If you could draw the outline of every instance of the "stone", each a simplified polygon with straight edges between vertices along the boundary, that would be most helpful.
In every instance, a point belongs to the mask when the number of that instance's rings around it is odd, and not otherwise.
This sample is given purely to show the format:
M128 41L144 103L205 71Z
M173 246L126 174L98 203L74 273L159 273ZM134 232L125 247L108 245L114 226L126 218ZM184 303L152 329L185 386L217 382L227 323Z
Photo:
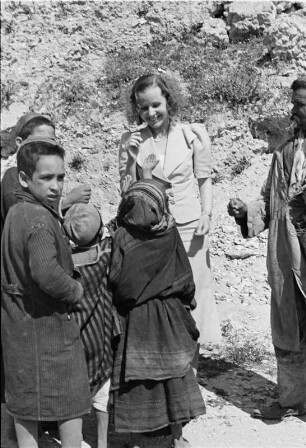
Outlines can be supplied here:
M201 29L197 37L204 40L205 44L206 45L210 44L215 47L226 47L229 43L229 39L227 31L226 24L223 19L215 18L210 18L205 20Z
M1 111L1 130L3 130L15 126L19 118L26 113L29 112L28 107L25 103L21 102L15 102L10 105L8 109L5 109Z
M281 60L288 61L295 61L298 66L304 68L306 49L306 17L299 15L290 15L292 16L278 17L269 28L266 29L264 33L265 37L264 42L270 54L272 61L277 62ZM283 38L287 35L287 39Z
M248 2L244 1L240 2L236 1L231 3L227 6L227 15L226 22L229 29L229 38L231 42L237 42L242 41L252 36L256 36L258 35L271 25L276 15L276 8L272 1L268 1Z
M295 6L292 2L288 1L273 1L274 4L276 8L277 14L280 14L285 12L287 13L295 10Z

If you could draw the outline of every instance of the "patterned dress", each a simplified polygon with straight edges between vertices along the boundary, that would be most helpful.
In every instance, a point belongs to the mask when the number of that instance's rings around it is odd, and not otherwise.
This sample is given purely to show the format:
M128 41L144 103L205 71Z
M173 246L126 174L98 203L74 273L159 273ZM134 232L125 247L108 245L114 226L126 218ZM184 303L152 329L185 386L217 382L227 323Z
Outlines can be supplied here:
M109 287L108 272L111 254L111 237L106 237L100 241L97 245L90 248L82 249L78 248L73 251L73 259L75 266L81 274L81 279L84 290L84 294L82 302L74 311L74 316L81 330L81 337L84 347L90 384L93 395L111 376L113 358L111 345L113 336L120 332L118 328L115 310L112 304L112 295Z

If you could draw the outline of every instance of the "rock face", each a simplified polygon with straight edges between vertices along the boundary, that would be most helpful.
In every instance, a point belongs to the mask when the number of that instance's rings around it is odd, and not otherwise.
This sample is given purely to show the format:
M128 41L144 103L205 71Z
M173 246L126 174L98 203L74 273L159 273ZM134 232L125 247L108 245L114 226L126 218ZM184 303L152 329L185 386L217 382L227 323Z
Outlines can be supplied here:
M229 39L227 31L226 23L222 19L214 18L210 18L204 22L202 28L197 36L205 41L205 45L211 45L215 47L226 47L229 43Z
M179 1L163 2L158 1L153 3L144 15L146 20L151 26L151 33L154 34L167 31L167 33L176 36L184 30L190 30L194 29L198 26L200 27L209 16L208 6L212 6L210 1L206 6L206 2L183 2Z
M270 27L265 30L265 40L264 42L270 53L272 59L276 62L280 60L289 61L294 61L300 67L306 69L306 16L298 15L294 15L277 18Z
M267 1L257 2L233 2L228 5L224 15L227 17L227 24L229 31L229 38L231 42L241 41L251 37L260 35L266 27L270 26L276 15L276 8L273 2Z

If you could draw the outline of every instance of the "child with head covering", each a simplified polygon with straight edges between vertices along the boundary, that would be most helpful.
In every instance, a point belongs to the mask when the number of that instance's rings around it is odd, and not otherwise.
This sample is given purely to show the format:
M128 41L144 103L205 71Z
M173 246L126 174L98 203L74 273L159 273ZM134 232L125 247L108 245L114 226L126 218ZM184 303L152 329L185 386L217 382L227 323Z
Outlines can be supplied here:
M68 236L75 245L73 249L72 256L75 268L80 272L84 293L82 302L74 310L73 314L81 330L81 337L85 352L92 395L92 403L96 411L98 435L98 448L107 448L108 415L107 410L110 380L113 359L111 345L113 336L120 331L117 322L115 309L112 304L112 297L109 286L108 274L111 251L111 238L106 227L104 227L100 213L93 205L79 203L72 206L64 216L64 227Z
M144 179L133 184L124 195L118 210L117 221L118 228L114 234L110 278L114 302L120 317L122 331L115 349L111 393L113 408L113 420L115 431L139 434L144 433L152 435L162 428L171 428L174 447L188 447L188 442L182 437L182 425L201 414L205 414L205 406L191 364L196 354L199 333L190 312L196 306L194 298L195 289L191 268L182 242L176 228L174 220L168 210L166 192L158 181L151 179Z

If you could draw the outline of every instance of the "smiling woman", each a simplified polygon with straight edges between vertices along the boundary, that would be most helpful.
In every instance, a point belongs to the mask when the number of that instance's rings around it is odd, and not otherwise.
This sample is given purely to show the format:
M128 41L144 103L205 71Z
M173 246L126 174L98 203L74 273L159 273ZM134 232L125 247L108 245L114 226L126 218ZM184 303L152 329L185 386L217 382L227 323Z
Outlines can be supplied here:
M212 211L211 157L209 137L205 128L202 124L179 123L176 118L180 105L181 94L177 85L167 76L156 74L148 74L140 77L135 83L131 91L127 114L130 121L141 125L136 132L129 132L122 135L119 151L119 168L122 186L126 175L130 175L133 182L144 177L143 165L146 158L153 153L158 162L152 172L153 178L161 182L166 188L170 210L176 221L177 226L191 264L196 285L196 295L197 306L193 314L200 332L200 343L218 343L221 339L221 334L217 309L213 294L211 274L209 265L208 236ZM196 181L198 185L198 193L194 187Z

